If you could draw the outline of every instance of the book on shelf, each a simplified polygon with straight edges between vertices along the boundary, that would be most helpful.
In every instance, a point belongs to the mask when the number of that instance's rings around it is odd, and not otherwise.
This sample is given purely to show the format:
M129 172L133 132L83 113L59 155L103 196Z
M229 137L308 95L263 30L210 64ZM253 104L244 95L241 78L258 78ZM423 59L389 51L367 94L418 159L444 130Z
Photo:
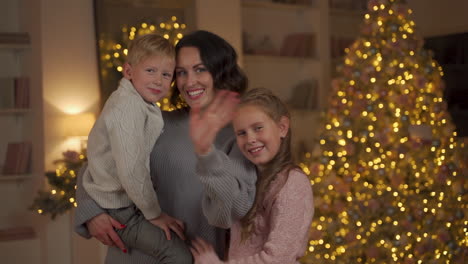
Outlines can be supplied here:
M14 78L0 78L0 109L7 109L14 108L15 104L15 85Z
M333 58L337 58L341 57L345 55L345 49L351 46L355 40L354 38L350 37L342 37L332 36L330 40L330 49L331 57Z
M308 79L300 82L293 87L291 96L287 102L293 109L312 110L317 109L319 100L318 95L318 81L314 79Z
M29 44L30 42L30 37L28 33L24 32L4 32L0 33L0 44Z
M28 77L4 77L0 79L0 109L29 108L30 104L30 81Z
M363 11L367 10L367 6L368 0L330 0L329 3L329 7L332 8L341 9L354 10L358 10Z
M15 107L18 108L29 108L29 98L30 100L29 92L30 82L28 77L27 77L21 76L23 77L16 77L15 80Z
M3 170L3 175L10 175L25 174L30 172L31 155L32 147L32 143L29 141L23 141L19 142L12 142L8 143L6 152L4 165Z
M283 41L280 51L280 56L299 57L311 57L315 56L315 43L316 45L315 36L313 33L293 33L286 36Z

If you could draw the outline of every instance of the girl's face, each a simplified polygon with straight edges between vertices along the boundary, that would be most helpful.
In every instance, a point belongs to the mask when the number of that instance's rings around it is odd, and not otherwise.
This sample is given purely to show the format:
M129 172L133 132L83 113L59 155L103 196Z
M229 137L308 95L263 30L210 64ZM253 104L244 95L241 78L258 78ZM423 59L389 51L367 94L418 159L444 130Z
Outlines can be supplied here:
M203 107L208 105L212 101L215 92L213 79L211 74L201 60L199 49L195 47L182 47L177 54L175 74L176 74L176 83L180 93L187 104L191 107Z
M282 139L287 135L289 127L289 118L283 116L278 123L268 116L260 107L253 105L244 105L238 109L233 120L233 125L238 145L243 155L253 163L260 169L275 157L279 150Z

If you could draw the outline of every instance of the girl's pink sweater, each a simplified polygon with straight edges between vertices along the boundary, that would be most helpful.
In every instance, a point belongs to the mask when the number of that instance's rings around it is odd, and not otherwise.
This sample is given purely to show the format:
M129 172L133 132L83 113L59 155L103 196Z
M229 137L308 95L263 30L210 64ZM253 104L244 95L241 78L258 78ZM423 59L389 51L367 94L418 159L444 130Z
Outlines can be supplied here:
M233 225L231 231L231 238L228 263L238 263L247 264L254 263L258 264L262 263L275 264L294 264L299 263L298 259L304 255L307 246L309 230L314 212L312 187L309 180L305 174L298 169L292 169L287 176L285 172L278 174L277 178L272 182L263 202L263 208L257 211L255 222L255 230L248 240L241 242L241 226L237 220Z

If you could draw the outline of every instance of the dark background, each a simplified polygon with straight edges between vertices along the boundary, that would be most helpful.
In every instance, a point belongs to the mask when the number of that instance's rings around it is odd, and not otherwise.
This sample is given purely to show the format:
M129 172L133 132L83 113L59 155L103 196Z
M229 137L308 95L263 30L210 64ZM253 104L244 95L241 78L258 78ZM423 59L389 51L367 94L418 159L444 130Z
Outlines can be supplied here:
M460 34L455 34L426 38L425 41L425 48L433 51L435 60L442 66L444 74L443 79L445 81L446 87L444 94L444 98L447 102L449 111L457 128L458 137L468 137L468 33L458 33Z

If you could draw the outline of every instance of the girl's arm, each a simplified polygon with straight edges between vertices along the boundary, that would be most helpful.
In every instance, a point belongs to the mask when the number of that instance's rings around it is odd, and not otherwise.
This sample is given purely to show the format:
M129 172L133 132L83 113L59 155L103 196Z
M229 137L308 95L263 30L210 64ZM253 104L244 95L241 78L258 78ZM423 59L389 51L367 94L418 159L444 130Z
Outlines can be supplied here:
M238 102L237 94L225 90L221 90L216 93L215 97L211 103L206 109L202 109L195 107L191 109L190 116L190 134L198 159L196 172L205 187L205 191L202 203L203 212L211 225L217 226L223 228L230 228L233 219L238 219L244 216L253 204L255 193L256 172L254 166L244 158L234 142L233 131L229 131L229 136L218 135L221 130L231 121ZM214 142L217 137L220 137L223 144L222 149L216 149Z
M255 196L255 191L256 173L254 165L245 159L235 143L232 137L228 149L223 150L217 149L213 146L211 152L205 155L199 156L196 171L205 187L205 192L202 201L202 206L204 214L210 224L216 226L223 228L230 228L233 220L237 220L243 217L252 206Z
M233 264L237 263L248 264L252 263L287 264L297 263L299 258L304 254L305 250L310 226L314 212L312 191L310 183L307 177L301 173L297 173L293 170L284 186L278 195L272 209L270 222L271 230L261 252L251 256L239 259L234 259L227 262Z

